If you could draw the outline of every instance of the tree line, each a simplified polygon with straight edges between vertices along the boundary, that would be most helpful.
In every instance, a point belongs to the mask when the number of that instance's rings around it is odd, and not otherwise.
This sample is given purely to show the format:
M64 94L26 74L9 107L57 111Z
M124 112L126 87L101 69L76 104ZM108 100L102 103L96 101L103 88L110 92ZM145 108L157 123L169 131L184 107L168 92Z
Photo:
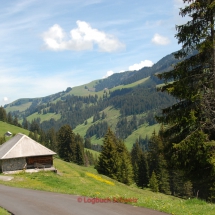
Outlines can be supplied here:
M98 156L98 161L95 167L97 169L98 173L103 174L125 184L130 185L134 183L140 188L149 188L155 192L161 192L165 194L186 198L193 196L193 185L191 181L185 178L184 172L179 170L169 168L167 161L165 157L164 144L162 138L161 131L157 135L154 131L151 138L148 141L148 150L143 150L140 145L138 139L133 146L130 153L125 146L124 142L118 138L116 136L109 128L104 138L101 153L99 157Z

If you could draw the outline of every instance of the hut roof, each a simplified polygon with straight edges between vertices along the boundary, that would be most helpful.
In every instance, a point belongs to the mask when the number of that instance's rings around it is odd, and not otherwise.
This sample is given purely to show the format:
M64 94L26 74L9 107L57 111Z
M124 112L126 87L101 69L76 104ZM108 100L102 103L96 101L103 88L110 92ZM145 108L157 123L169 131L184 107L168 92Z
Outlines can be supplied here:
M13 137L9 140L0 146L0 160L7 159L25 157L40 156L51 155L55 155L56 153L37 142L33 140L29 137L23 134L19 133Z

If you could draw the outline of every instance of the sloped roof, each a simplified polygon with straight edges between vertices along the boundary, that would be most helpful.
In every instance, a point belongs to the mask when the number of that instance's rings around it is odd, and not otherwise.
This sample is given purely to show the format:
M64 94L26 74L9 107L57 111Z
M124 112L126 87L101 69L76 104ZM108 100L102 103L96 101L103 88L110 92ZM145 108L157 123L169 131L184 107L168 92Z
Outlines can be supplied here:
M37 142L33 140L24 134L18 133L17 135L13 137L9 140L0 146L0 160L4 159L17 158L24 157L39 156L48 155L52 155L56 154L56 153Z

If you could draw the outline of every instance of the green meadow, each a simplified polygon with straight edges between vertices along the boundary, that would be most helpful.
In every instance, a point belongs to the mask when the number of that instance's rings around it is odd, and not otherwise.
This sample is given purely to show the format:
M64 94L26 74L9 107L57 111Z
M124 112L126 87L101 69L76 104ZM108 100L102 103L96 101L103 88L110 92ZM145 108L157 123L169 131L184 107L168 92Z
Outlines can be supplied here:
M61 114L50 113L44 114L38 114L38 112L35 113L27 117L27 119L30 123L33 119L40 118L41 120L41 122L50 120L51 119L55 119L56 121L60 119L61 118Z
M12 125L9 124L4 122L0 121L0 136L2 136L8 131L9 131L14 134L21 133L28 135L29 133L29 131L25 129Z
M23 172L13 175L14 179L7 182L0 181L0 183L10 186L55 192L78 195L83 196L114 199L115 198L120 198L129 199L133 198L137 199L137 203L132 203L133 205L152 209L165 212L174 215L214 215L215 208L215 204L206 203L197 199L182 199L158 193L151 192L149 189L138 189L135 185L127 186L102 175L97 174L97 171L92 167L85 167L70 163L65 162L55 157L54 161L54 165L58 170L58 174L55 173L42 171L38 173L27 173Z

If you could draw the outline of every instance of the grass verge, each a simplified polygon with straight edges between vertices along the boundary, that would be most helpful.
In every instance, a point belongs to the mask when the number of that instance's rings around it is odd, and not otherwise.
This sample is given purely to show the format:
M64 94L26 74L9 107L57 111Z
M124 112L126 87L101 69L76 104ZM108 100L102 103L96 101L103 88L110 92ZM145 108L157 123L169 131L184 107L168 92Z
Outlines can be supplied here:
M127 199L134 198L138 199L136 203L131 203L134 205L149 208L156 210L165 212L170 214L179 215L214 215L215 208L215 204L211 204L195 199L185 200L159 193L154 193L147 189L141 190L134 185L128 186L115 181L107 177L97 174L97 171L92 167L82 167L72 163L68 163L56 158L53 163L60 173L56 174L51 172L27 173L21 173L13 175L14 179L6 182L0 181L1 184L17 187L29 188L32 189L63 193L92 197L105 198L123 198Z
M0 215L10 215L10 213L4 209L0 207Z

